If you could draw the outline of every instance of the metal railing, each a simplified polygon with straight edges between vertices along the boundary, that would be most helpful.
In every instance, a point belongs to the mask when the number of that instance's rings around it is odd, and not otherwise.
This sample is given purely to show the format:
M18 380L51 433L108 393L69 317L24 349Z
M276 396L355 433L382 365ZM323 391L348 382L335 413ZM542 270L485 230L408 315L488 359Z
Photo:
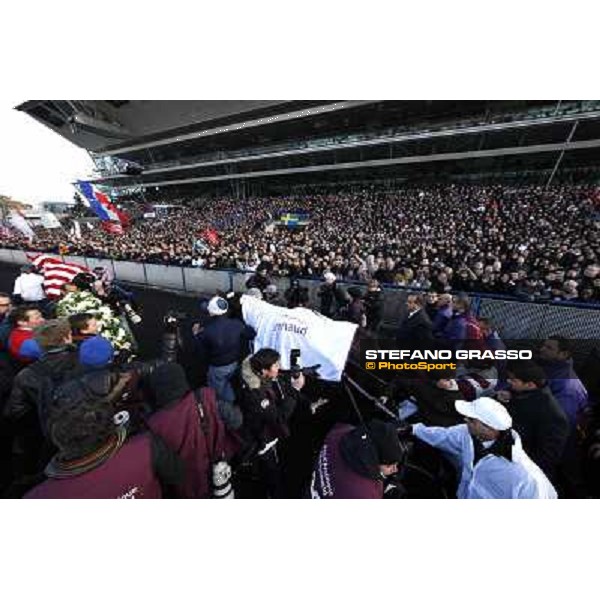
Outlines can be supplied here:
M550 335L558 335L583 340L600 340L600 305L562 302L532 302L494 294L474 293L470 295L474 314L490 318L505 339L542 339ZM98 266L104 267L117 279L125 283L157 288L178 293L213 295L217 290L224 291L232 290L239 292L246 290L246 282L253 273L236 270L217 270L167 265L68 255L63 257L46 253L48 255L93 269ZM424 291L383 285L385 295L384 312L384 322L392 327L404 317L406 309L406 298L409 293ZM24 251L0 248L0 262L23 265L29 262ZM302 285L307 288L312 306L319 307L318 292L323 280L300 278ZM282 294L290 287L289 277L279 277L272 280ZM365 282L340 282L338 286L345 288L356 285L365 287Z

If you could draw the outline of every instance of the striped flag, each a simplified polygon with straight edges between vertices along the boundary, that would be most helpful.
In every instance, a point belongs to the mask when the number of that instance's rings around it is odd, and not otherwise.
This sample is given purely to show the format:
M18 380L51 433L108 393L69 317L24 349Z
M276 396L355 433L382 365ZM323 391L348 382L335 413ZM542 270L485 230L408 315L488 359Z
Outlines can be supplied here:
M90 209L99 217L102 222L114 222L126 227L129 223L129 217L124 213L114 206L107 195L99 191L94 185L89 182L83 181L77 181L75 185L76 189L84 196ZM119 232L122 233L122 228Z
M71 282L78 273L90 272L88 268L72 263L64 262L55 257L43 255L33 255L27 254L27 257L35 267L39 269L44 277L44 281L43 285L47 297L52 300L59 298L61 295L61 289L64 284Z

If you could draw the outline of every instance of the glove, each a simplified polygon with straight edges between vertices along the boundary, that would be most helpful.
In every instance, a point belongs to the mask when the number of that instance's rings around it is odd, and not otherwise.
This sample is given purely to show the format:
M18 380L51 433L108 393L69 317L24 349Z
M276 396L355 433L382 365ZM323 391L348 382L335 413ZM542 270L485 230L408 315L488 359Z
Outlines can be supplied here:
M383 495L384 499L402 499L407 497L407 492L400 480L398 476L392 476L386 480Z

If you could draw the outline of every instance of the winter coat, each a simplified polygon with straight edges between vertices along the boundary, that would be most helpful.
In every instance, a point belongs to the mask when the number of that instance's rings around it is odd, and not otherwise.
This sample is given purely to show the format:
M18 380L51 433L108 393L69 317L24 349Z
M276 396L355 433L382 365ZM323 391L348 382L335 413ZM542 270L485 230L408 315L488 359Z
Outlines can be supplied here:
M383 477L369 477L363 472L359 464L353 464L352 456L345 457L341 449L341 444L344 439L355 430L354 426L346 424L337 424L328 434L318 457L311 483L311 498L316 499L383 499ZM360 457L356 457L356 463L360 462Z
M250 443L257 444L259 449L263 448L276 440L289 437L290 433L288 424L299 399L299 393L282 376L278 380L266 381L253 372L250 365L250 356L243 361L241 370L242 388L242 396L240 404L243 415L243 433Z
M201 359L211 366L223 366L238 362L249 352L248 344L255 336L255 331L240 320L223 315L211 317L204 328L195 338L195 343Z
M513 420L513 427L521 436L524 449L531 458L551 480L554 476L556 468L562 457L569 433L569 426L567 417L548 387L514 394L507 407Z

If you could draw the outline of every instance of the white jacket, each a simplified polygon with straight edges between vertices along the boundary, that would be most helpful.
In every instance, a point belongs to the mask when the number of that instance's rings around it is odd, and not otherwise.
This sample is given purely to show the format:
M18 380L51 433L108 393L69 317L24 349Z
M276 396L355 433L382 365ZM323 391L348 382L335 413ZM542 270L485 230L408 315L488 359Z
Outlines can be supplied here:
M474 468L474 446L466 424L446 428L440 427L428 427L417 423L413 428L413 434L422 441L445 452L461 474L457 497L461 499L483 498L490 499L557 499L557 492L541 470L527 455L523 449L519 435L513 430L514 443L511 461L499 456L489 454L480 459Z

